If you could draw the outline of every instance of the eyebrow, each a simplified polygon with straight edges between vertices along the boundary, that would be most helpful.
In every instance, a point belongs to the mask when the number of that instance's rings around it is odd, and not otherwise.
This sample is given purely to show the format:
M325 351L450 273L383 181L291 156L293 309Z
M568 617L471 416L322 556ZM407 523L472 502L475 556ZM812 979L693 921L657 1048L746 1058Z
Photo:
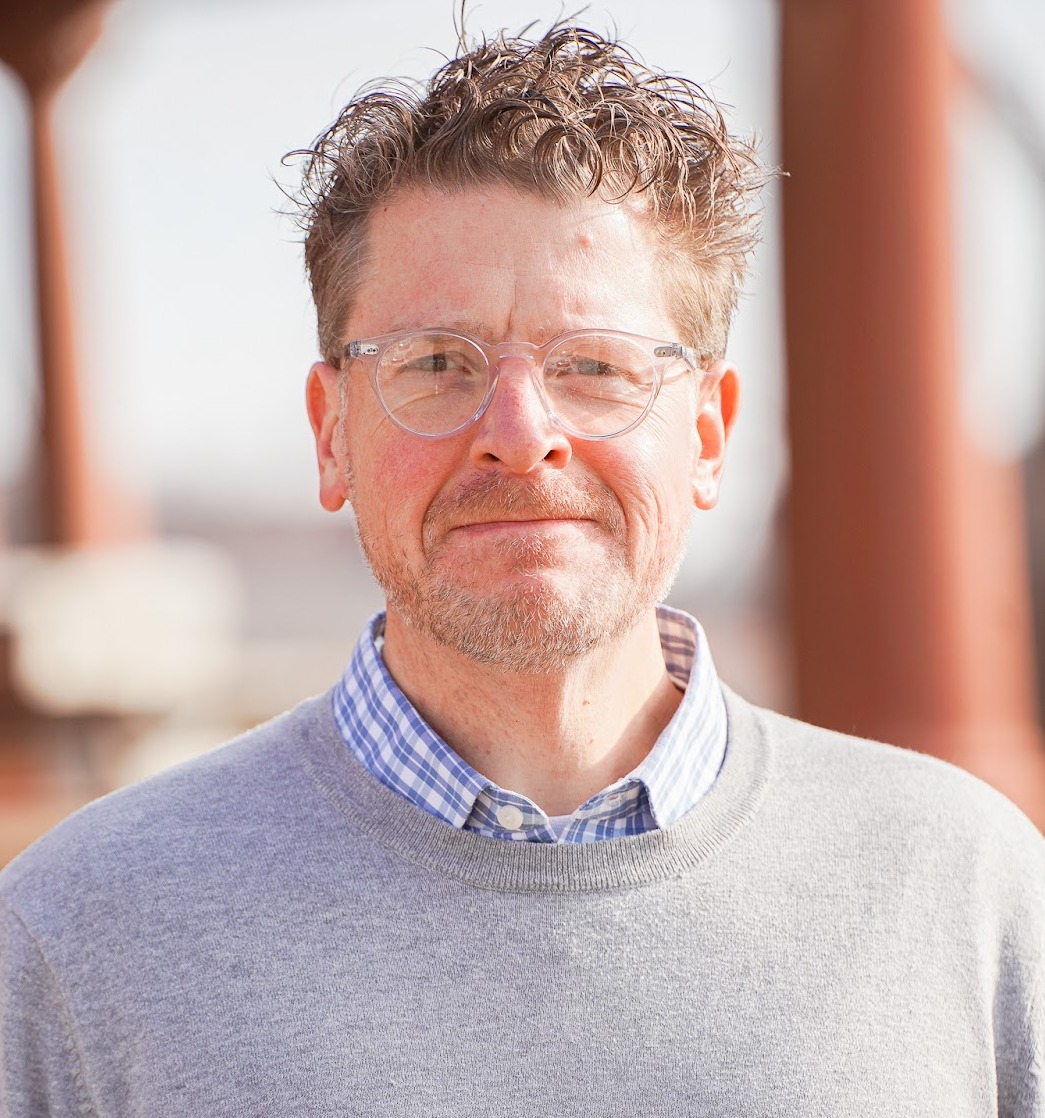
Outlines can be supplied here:
M433 323L429 321L411 321L397 326L394 332L401 332L434 329L465 333L472 335L482 340L488 340L488 332L485 324L473 320L457 319L451 319Z
M498 344L498 339L491 338L492 332L487 325L476 320L454 318L437 322L412 320L397 325L385 333L397 333L432 329L467 334L488 344ZM560 335L563 331L554 332L543 327L529 340L540 344Z

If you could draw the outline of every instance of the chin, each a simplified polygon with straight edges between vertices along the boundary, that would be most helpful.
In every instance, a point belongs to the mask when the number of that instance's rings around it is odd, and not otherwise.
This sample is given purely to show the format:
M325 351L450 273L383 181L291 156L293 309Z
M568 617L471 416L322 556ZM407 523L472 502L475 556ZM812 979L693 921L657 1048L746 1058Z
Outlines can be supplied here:
M389 600L406 624L432 640L476 662L496 666L503 671L541 674L561 671L569 662L613 641L631 628L647 605L632 594L611 593L593 601L590 583L577 580L570 571L562 581L544 574L521 574L480 587L444 582L422 588L414 585L410 594L389 595Z
M650 612L666 592L682 558L681 538L672 561L629 562L622 553L592 555L590 549L566 556L559 548L535 547L532 539L476 558L443 553L422 566L408 564L404 557L373 547L368 534L359 531L363 551L390 607L406 626L427 639L477 662L508 672L539 674L560 672L573 661L624 637Z

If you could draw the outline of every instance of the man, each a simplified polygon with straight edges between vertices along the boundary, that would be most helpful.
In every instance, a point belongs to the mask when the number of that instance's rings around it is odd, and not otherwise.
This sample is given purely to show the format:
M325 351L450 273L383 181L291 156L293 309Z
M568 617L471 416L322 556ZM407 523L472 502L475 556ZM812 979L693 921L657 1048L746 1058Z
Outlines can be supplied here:
M1045 844L1022 815L973 778L923 757L845 738L755 709L720 685L702 631L687 615L657 607L679 566L691 510L714 505L738 398L737 371L724 360L726 333L753 235L752 196L763 176L750 149L729 134L715 105L690 83L645 71L618 44L562 24L536 42L496 39L446 64L416 98L398 89L357 98L317 143L306 172L306 258L316 298L322 355L306 386L325 508L351 503L367 558L387 597L333 690L210 755L86 808L23 856L3 875L3 1099L7 1114L362 1114L1039 1115L1045 1114Z

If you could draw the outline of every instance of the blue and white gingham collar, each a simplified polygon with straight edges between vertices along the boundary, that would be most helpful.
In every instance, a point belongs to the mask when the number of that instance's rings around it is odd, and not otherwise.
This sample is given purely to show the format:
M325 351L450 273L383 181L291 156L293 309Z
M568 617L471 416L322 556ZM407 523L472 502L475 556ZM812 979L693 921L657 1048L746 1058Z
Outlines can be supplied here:
M525 796L500 788L472 768L429 727L388 673L378 648L384 632L384 613L379 613L368 623L333 694L334 715L345 742L359 762L381 782L411 802L453 826L494 837L530 841L557 841L555 830L542 810ZM711 787L725 757L727 731L725 704L703 629L689 614L662 605L656 610L666 670L685 693L678 709L640 766L577 808L558 841L577 842L623 837L671 825L693 808Z

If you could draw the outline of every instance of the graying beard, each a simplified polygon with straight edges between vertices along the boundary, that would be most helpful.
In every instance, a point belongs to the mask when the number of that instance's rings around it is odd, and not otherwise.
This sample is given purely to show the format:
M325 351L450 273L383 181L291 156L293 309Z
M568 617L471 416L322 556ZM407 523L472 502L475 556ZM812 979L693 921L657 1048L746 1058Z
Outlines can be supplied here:
M494 665L504 672L527 674L550 674L564 670L571 661L622 638L668 591L678 573L684 553L685 531L675 542L671 568L657 579L655 569L647 568L631 593L590 611L583 600L569 600L535 580L532 593L522 591L497 599L471 593L455 586L430 580L427 589L405 579L403 570L396 572L375 565L374 555L357 523L357 531L365 558L388 601L409 626L480 664ZM541 542L532 540L528 545L536 560ZM608 604L615 612L608 618L601 607Z

